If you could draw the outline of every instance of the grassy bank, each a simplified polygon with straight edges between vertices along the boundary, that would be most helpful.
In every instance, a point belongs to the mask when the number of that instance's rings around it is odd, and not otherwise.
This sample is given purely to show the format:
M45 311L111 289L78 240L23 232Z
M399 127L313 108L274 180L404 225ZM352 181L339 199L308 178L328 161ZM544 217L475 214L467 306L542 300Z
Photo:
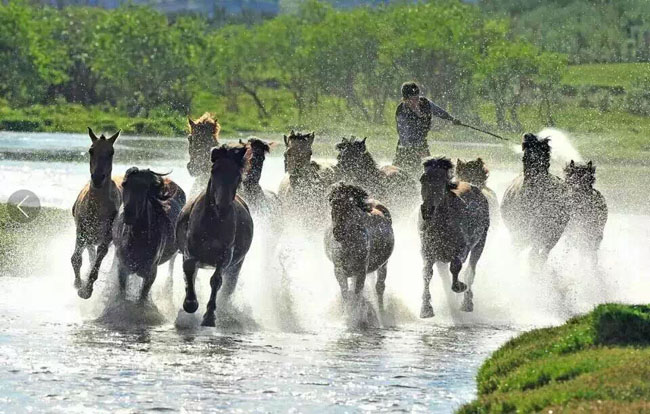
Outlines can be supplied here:
M607 413L640 413L650 412L650 318L650 306L633 306L614 304L600 305L591 313L573 319L558 327L533 330L510 341L500 348L482 365L477 377L478 399L458 409L458 414L497 413L525 413L532 412L555 413L590 412Z
M6 204L0 203L0 274L17 275L48 259L46 254L33 255L37 252L47 252L49 243L51 243L54 237L61 234L62 229L72 224L73 220L70 210L47 208L41 208L38 217L29 223L16 223L8 216Z

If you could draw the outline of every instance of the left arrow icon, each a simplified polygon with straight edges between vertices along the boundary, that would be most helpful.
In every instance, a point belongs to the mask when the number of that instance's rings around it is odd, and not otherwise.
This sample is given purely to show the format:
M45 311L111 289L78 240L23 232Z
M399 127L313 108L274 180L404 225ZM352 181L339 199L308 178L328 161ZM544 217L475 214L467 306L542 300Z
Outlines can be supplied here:
M38 215L40 211L40 201L34 193L28 190L19 190L12 194L7 201L7 209L9 217L14 221L20 223L27 223L35 219Z

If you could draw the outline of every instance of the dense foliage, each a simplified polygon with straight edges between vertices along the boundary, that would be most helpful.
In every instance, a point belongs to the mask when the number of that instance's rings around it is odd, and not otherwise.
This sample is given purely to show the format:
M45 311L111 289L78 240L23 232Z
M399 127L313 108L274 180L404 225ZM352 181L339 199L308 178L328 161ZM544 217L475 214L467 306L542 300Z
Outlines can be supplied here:
M534 103L550 120L553 96L567 61L562 55L541 51L531 43L513 39L508 20L500 18L486 18L478 7L455 0L444 0L423 4L401 4L387 7L338 10L323 2L305 1L295 13L281 15L254 25L216 24L195 16L170 18L147 7L127 6L112 10L71 6L59 9L29 5L22 0L0 2L0 58L4 65L0 75L0 98L13 107L66 102L87 105L107 105L131 116L149 116L151 111L185 114L189 112L196 97L205 93L228 99L230 111L238 111L238 97L247 96L256 104L259 119L274 117L287 109L267 99L271 90L277 96L287 96L299 119L327 103L332 110L372 122L383 123L392 118L388 104L397 100L400 82L410 79L420 81L429 96L458 115L478 118L474 103L481 98L493 103L499 126L519 126L517 111L522 102Z
M512 18L514 33L521 35L544 50L568 54L571 63L620 62L650 62L650 8L647 0L534 0L530 1L510 0L480 0L481 7L486 11Z

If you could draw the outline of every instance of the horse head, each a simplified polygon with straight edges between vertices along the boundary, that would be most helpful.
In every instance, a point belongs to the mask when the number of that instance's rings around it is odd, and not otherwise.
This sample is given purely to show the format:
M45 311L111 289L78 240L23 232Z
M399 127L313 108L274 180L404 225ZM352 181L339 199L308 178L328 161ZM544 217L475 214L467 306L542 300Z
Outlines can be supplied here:
M275 143L268 143L256 137L250 137L246 143L240 140L240 145L244 145L247 150L247 156L250 160L250 162L246 172L246 176L245 181L258 184L261 177L262 171L266 156L271 150Z
M337 144L335 148L338 152L337 157L337 166L344 171L351 171L361 167L362 169L365 164L365 158L368 154L366 144L366 137L359 141L353 136L349 139L344 137L341 142Z
M452 161L445 157L429 158L423 163L424 171L420 178L421 186L421 194L424 205L430 208L436 208L441 204L445 195L449 189L455 188L456 184L452 181L453 177L454 166Z
M535 135L531 133L526 133L523 138L522 147L524 153L523 158L524 172L525 176L532 176L542 174L547 174L550 166L550 154L551 150L550 143L550 138L539 138Z
M92 129L88 126L88 132L92 142L89 152L90 158L90 165L91 183L94 188L101 188L107 181L111 179L113 155L114 155L114 143L119 136L121 131L119 129L112 137L106 138L103 133L100 137L96 136Z
M242 145L232 146L224 144L211 150L210 159L212 163L211 175L206 194L209 203L215 206L219 209L229 206L235 198L237 189L242 180L242 176L247 162L247 147Z
M127 170L122 183L123 191L124 213L124 223L131 226L139 224L149 223L150 217L149 212L152 207L160 206L160 203L170 198L165 189L163 178L166 174L157 173L148 169L139 169L136 167L132 167Z
M456 176L460 181L464 181L482 188L485 184L489 175L489 171L480 157L475 160L471 160L466 162L460 159L457 159L456 168Z
M312 153L313 153L312 148L315 136L314 132L304 134L295 132L292 130L288 136L284 134L284 141L286 148L284 153L285 169L290 175L298 173L310 166Z
M331 215L333 226L333 232L336 240L342 240L349 232L347 228L348 220L352 217L356 211L362 211L366 212L370 211L370 207L368 203L368 193L358 186L338 182L332 186L328 195L328 199L331 209Z
M566 183L571 187L577 189L591 189L596 181L595 174L596 168L590 160L588 163L576 163L572 160L564 167L565 179Z
M188 145L190 159L187 165L187 168L191 176L198 176L208 174L210 165L209 158L211 148L218 144L218 137L220 130L220 126L217 120L213 119L212 115L206 112L200 118L195 121L188 117L188 127L190 132L188 136Z

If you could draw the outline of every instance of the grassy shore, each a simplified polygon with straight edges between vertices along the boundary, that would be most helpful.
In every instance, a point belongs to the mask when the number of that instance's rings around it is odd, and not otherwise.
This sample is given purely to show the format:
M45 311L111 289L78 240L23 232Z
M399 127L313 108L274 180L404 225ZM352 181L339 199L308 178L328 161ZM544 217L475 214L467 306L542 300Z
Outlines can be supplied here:
M585 412L608 413L650 413L650 324L650 306L634 306L615 304L607 304L597 307L592 313L572 319L561 326L530 331L508 342L493 354L481 367L477 377L478 399L458 409L458 414L499 413L564 413Z

